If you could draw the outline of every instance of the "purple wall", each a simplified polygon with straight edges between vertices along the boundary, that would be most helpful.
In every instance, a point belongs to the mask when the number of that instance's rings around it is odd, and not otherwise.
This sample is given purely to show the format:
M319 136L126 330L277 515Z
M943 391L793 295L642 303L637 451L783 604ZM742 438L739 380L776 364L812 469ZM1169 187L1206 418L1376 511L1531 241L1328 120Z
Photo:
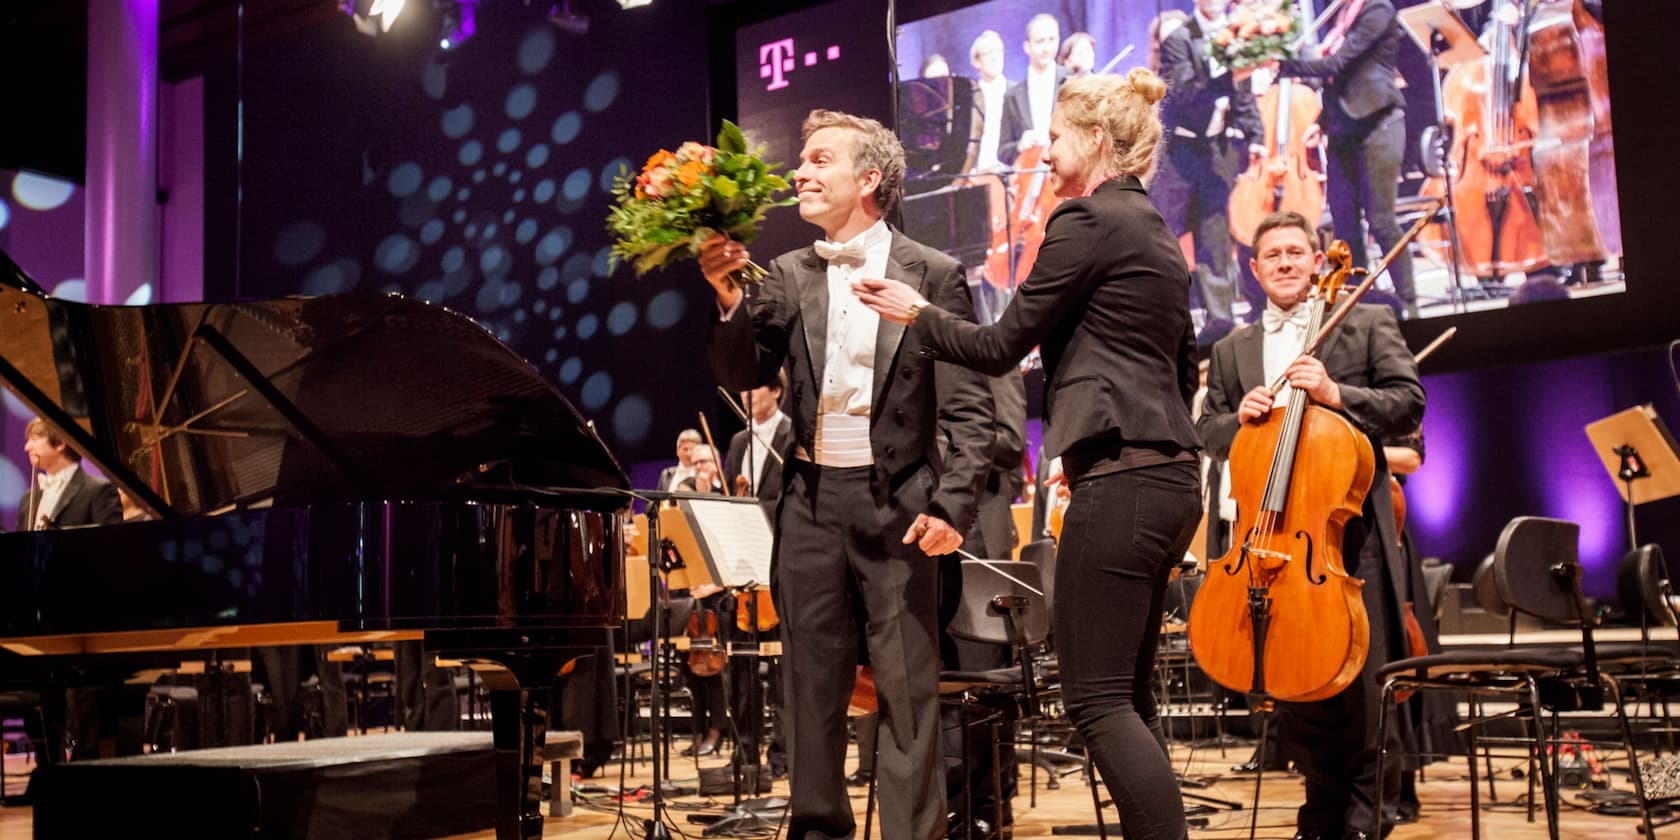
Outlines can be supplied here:
M1622 507L1617 489L1583 431L1587 423L1636 405L1651 402L1671 430L1680 428L1680 399L1661 350L1645 350L1518 366L1506 366L1423 378L1430 399L1424 425L1427 457L1423 468L1410 479L1406 490L1410 526L1422 555L1440 557L1456 566L1462 578L1494 547L1501 528L1516 515L1540 515L1568 519L1581 524L1580 558L1587 571L1586 590L1595 597L1614 596L1616 564L1627 548ZM1636 514L1640 541L1662 543L1671 556L1680 551L1680 499L1645 504Z

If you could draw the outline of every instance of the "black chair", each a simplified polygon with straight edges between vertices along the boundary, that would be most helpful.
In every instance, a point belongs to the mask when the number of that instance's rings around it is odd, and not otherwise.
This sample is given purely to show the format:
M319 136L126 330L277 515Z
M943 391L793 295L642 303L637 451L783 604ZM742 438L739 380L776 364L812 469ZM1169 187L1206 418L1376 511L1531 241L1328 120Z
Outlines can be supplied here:
M962 713L962 726L977 724L990 726L993 755L992 793L995 805L993 831L1002 829L1002 781L997 759L1002 719L995 709L972 702L979 694L1008 694L1023 711L1023 721L1036 714L1039 692L1047 689L1036 672L1033 648L1047 637L1051 621L1040 566L1026 562L975 559L962 561L962 599L946 630L954 637L975 642L1013 647L1017 664L1006 667L980 671L942 670L938 678L942 702L955 703ZM964 781L964 840L972 840L973 814L970 763L965 732L962 761ZM869 787L864 832L865 840L870 836L876 790L873 778Z
M1463 726L1468 738L1473 837L1480 837L1477 728L1490 721L1475 715L1479 698L1506 697L1516 701L1528 727L1527 747L1538 765L1550 838L1558 840L1560 750L1547 748L1562 743L1558 713L1567 710L1602 710L1606 690L1614 703L1623 745L1627 751L1644 831L1649 835L1650 821L1631 732L1617 682L1605 673L1603 661L1614 660L1624 668L1637 657L1640 646L1597 646L1592 635L1598 618L1589 609L1580 584L1582 572L1578 559L1578 524L1539 517L1517 517L1504 528L1490 563L1486 561L1476 583L1478 598L1491 613L1511 615L1513 628L1517 611L1554 624L1580 630L1580 645L1551 645L1465 650L1392 661L1378 672L1382 687L1379 715L1378 821L1387 795L1382 783L1390 754L1386 734L1395 693L1401 691L1448 691L1465 693L1471 701L1472 718ZM1552 711L1552 731L1547 734L1543 711ZM1380 826L1373 826L1373 834L1380 837Z

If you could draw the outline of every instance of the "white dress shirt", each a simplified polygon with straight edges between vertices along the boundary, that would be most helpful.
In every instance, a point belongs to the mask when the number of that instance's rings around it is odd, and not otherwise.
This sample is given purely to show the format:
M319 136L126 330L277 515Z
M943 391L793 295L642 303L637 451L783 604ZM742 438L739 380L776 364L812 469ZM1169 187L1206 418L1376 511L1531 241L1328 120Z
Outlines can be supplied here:
M1027 89L1030 111L1031 129L1038 134L1041 140L1048 142L1048 132L1057 93L1055 86L1056 74L1056 66L1052 65L1041 72L1029 67L1027 75Z
M1263 337L1264 385L1269 385L1277 380L1294 360L1302 353L1306 339L1306 324L1309 314L1308 304L1301 303L1286 312L1268 300L1267 310L1262 320ZM1274 407L1285 405L1288 401L1291 389L1287 384L1274 396Z
M863 260L836 258L828 262L827 275L829 295L824 370L820 392L814 462L831 467L858 467L873 463L867 427L872 404L874 357L880 317L857 299L850 286L858 277L884 277L891 246L891 232L883 220L878 221L846 243L835 243L854 253L861 246Z
M980 80L978 84L982 99L983 115L983 128L975 166L977 170L1002 168L1006 165L1000 161L997 156L1001 134L1001 121L1004 99L1009 84L1007 79L1000 75L990 81Z
M750 464L742 463L742 475L748 475L750 485L749 492L754 496L758 495L759 487L772 457L769 453L770 445L774 440L775 433L786 417L779 409L768 419L762 423L755 421L751 424L749 457L752 474L747 473Z
M68 484L79 468L78 464L72 463L55 473L40 475L39 482L42 491L35 515L35 520L29 523L30 530L42 530L41 521L42 517L51 517L55 512L67 489Z

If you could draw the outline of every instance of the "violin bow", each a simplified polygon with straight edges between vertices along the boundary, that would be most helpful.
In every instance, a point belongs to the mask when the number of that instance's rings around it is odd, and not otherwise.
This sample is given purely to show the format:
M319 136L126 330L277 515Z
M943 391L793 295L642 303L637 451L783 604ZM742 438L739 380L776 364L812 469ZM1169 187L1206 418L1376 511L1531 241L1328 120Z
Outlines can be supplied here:
M1364 269L1352 269L1356 273L1365 273L1365 278L1352 291L1344 293L1334 312L1304 349L1298 358L1313 355L1339 323L1346 318L1363 294L1370 289L1377 278L1383 275L1406 246L1421 233L1424 227L1433 222L1435 216L1445 204L1445 197L1437 199L1427 212L1423 213L1413 225L1387 253L1374 271L1368 272ZM1288 383L1286 377L1280 376L1270 389L1274 395Z
M731 409L742 421L750 434L762 444L778 464L785 467L785 459L762 435L753 430L753 423L743 408L737 403L736 398L721 386L717 386L717 391Z

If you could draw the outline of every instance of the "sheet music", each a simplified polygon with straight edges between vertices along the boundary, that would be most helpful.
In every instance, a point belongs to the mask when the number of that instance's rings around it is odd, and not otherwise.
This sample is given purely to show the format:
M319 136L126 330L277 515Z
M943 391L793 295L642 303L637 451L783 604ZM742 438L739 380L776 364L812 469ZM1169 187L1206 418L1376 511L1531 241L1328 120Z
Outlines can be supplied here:
M755 501L747 502L701 499L684 499L681 503L695 526L702 550L716 581L725 586L738 587L753 583L764 585L769 583L773 537L762 506Z

